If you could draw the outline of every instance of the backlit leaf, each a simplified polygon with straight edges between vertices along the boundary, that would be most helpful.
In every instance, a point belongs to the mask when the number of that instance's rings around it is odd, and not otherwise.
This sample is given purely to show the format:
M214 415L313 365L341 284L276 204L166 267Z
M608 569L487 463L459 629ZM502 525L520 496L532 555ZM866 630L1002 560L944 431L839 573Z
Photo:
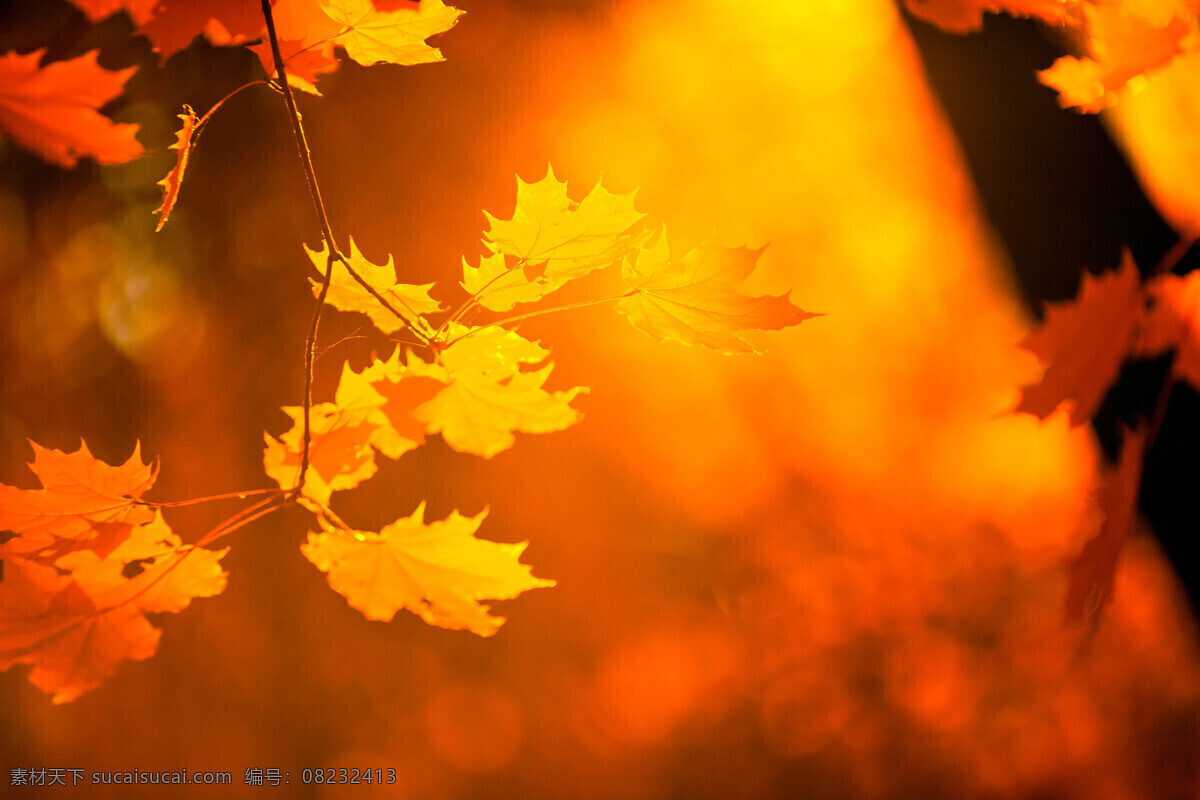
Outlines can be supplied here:
M177 141L168 148L177 151L176 162L166 176L157 183L163 187L163 202L153 213L162 214L155 229L158 233L166 223L176 203L190 155L193 135L199 118L190 106L185 105L183 114L178 115L183 125L177 133Z
M382 333L391 334L405 327L401 317L426 334L432 334L432 329L421 315L442 311L440 304L428 295L433 283L418 285L402 284L397 281L393 260L390 255L385 264L378 265L368 261L356 247L354 240L350 238L350 252L346 255L349 266L399 313L400 317L386 308L340 264L335 264L326 302L341 311L365 314ZM322 241L321 250L314 251L305 246L305 251L319 273L324 274L327 265L328 245ZM320 294L320 282L310 279L315 297Z
M147 522L154 516L148 508L135 503L154 483L154 469L141 462L139 446L123 465L111 466L94 458L83 441L78 451L70 453L47 449L31 441L35 459L29 466L41 482L43 489L23 490L0 484L0 528L18 535L0 547L0 556L17 553L50 561L74 549L87 548L106 553L126 539L135 525Z
M514 432L545 433L562 430L581 420L583 415L569 404L579 394L587 391L585 386L563 391L547 391L543 387L552 369L551 363L536 371L521 372L522 366L539 363L547 357L548 351L513 332L494 327L469 330L452 325L452 332L462 337L441 353L440 364L428 364L410 354L408 373L434 378L447 384L439 393L413 411L413 416L424 423L429 433L440 433L447 444L455 450L490 458L515 444Z
M631 324L659 340L704 345L725 353L747 353L755 351L738 333L749 330L778 330L820 315L807 312L792 304L786 295L753 297L742 294L737 288L753 271L762 250L704 245L677 259L670 259L666 234L662 232L654 246L642 250L636 260L627 259L621 274L633 291L616 302L616 310L627 317Z
M569 280L581 277L594 270L616 263L641 243L630 230L644 215L634 209L634 192L613 195L597 183L582 201L575 203L568 198L567 182L556 179L551 167L546 176L536 183L526 183L518 177L517 200L512 219L500 220L485 212L490 226L484 243L494 252L518 259L515 269L523 269L528 277L531 267L543 267L533 275L540 275L543 296ZM498 288L513 288L520 285L520 280L515 276ZM490 309L486 298L490 292L485 291L480 300Z
M480 599L510 599L529 589L553 586L555 581L534 578L529 567L518 561L527 544L503 544L475 538L475 534L487 511L467 518L454 511L445 520L424 523L424 502L409 516L384 527L380 532L338 531L310 534L301 552L320 570L327 573L330 586L345 597L350 604L370 620L390 621L399 609L409 609L430 624L451 629L467 629L481 636L491 636L503 623L505 618L492 616Z
M136 68L109 71L97 64L98 51L93 50L77 58L38 66L45 49L24 55L11 52L0 57L0 131L48 161L63 167L74 167L80 157L90 157L103 164L124 163L143 155L143 148L136 138L138 125L113 122L96 110L117 97Z
M111 675L121 660L142 660L155 654L160 632L147 621L145 613L179 612L197 597L212 597L224 591L227 578L218 561L227 553L183 545L157 512L148 523L135 527L125 542L105 555L85 549L61 556L52 567L16 556L5 559L4 581L0 581L0 671L20 662L32 665L29 680L54 696L54 703L69 702ZM126 574L132 566L136 573L130 578Z

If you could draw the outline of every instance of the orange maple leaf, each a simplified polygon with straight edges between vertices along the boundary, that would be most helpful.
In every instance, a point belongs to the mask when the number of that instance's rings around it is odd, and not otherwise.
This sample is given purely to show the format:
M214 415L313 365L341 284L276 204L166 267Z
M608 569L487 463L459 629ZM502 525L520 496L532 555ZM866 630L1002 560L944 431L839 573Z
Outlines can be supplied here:
M154 482L155 471L141 461L139 446L122 466L111 466L93 457L83 441L77 451L70 453L47 449L31 441L35 460L28 465L41 482L43 489L24 490L0 483L0 528L17 535L0 547L0 555L17 554L49 562L69 551L84 548L95 550L102 555L116 547L129 536L134 526L148 522L154 516L150 510L137 502Z
M1060 104L1084 112L1098 112L1116 102L1119 91L1134 79L1167 65L1185 50L1185 41L1195 24L1186 8L1175 0L1152 0L1144 3L1087 4L1083 7L1087 56L1082 58L1071 56L1059 57L1051 67L1038 73L1038 79L1044 84L1058 91Z
M1146 290L1151 302L1142 325L1136 351L1138 355L1157 356L1169 350L1176 351L1174 371L1200 392L1200 271L1194 271L1187 276L1165 275L1154 279L1147 284Z
M139 33L146 35L150 40L153 48L163 60L190 45L194 39L202 35L215 45L237 44L246 39L256 37L265 28L260 5L251 0L131 0L71 0L72 4L79 8L93 21L98 21L122 10L126 11Z
M529 567L518 560L528 543L506 544L477 539L474 535L487 512L467 518L454 511L444 520L425 523L423 501L413 514L373 532L331 530L323 533L311 533L301 552L320 570L327 573L329 585L369 620L390 621L399 609L408 609L432 625L452 629L467 629L481 636L492 636L506 620L489 614L489 607L478 602L482 599L511 599L529 589L556 585L554 581L534 578Z
M982 30L984 13L998 14L1003 12L1016 17L1034 17L1050 23L1063 24L1071 21L1082 0L905 0L905 4L910 13L949 32L962 34Z
M39 66L44 49L21 56L13 51L0 57L0 131L48 161L63 167L74 167L80 157L90 157L103 164L124 163L142 155L144 150L136 138L137 125L113 122L96 110L120 94L127 80L137 69L133 67L111 72L97 64L98 51L91 51L77 58Z
M1069 567L1069 583L1065 605L1068 621L1095 620L1102 607L1111 600L1118 559L1125 540L1134 522L1141 479L1146 438L1146 430L1134 431L1121 429L1122 450L1117 465L1104 471L1100 490L1099 505L1104 518L1099 531L1085 546Z
M664 231L659 234L656 244L641 251L635 260L627 258L621 274L633 291L616 302L616 310L627 317L632 325L661 341L677 341L689 344L701 344L728 354L756 352L737 333L748 330L778 330L820 315L804 311L790 302L787 295L752 297L740 293L737 288L753 271L762 250L704 245L677 259L670 259L666 235Z
M182 126L176 135L176 142L167 148L177 151L176 162L166 176L157 183L163 187L163 201L153 213L161 215L155 230L157 232L161 231L168 219L176 203L188 163L196 127L199 120L191 106L185 105L183 114L176 115L182 122Z
M1070 417L1073 425L1083 424L1094 415L1136 341L1145 303L1139 287L1139 275L1131 256L1126 252L1118 269L1097 277L1085 273L1077 300L1048 304L1044 323L1025 337L1020 345L1035 354L1047 369L1038 384L1024 387L1017 410L1045 419L1067 400L1071 403Z
M121 660L142 660L154 655L161 632L148 622L145 613L179 612L194 598L214 596L224 590L227 576L218 563L228 550L215 551L184 545L156 512L148 523L135 527L125 543L103 556L91 550L68 553L49 566L17 556L4 559L4 580L0 581L0 671L22 662L32 665L29 681L53 695L53 703L69 702L111 675Z

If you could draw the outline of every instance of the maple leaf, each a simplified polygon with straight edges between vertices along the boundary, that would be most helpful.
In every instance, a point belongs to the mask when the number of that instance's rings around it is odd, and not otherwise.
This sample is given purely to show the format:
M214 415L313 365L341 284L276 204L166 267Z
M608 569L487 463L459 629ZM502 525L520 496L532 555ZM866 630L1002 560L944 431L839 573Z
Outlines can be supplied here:
M1148 283L1146 290L1151 302L1142 325L1136 351L1138 355L1157 356L1169 350L1176 351L1174 372L1189 382L1200 392L1200 271L1194 271L1186 276L1166 275L1158 277Z
M1078 299L1048 304L1043 324L1026 336L1020 346L1034 353L1047 368L1039 383L1024 387L1017 410L1045 419L1065 401L1071 401L1071 424L1077 426L1089 420L1099 407L1136 340L1144 303L1139 287L1139 274L1127 250L1118 269L1097 277L1084 273Z
M463 258L463 280L460 285L481 305L493 311L509 311L517 304L535 302L564 285L562 281L547 279L545 275L538 275L533 278L528 277L522 268L511 268L507 265L505 256L500 253L494 253L481 259L478 267L472 266Z
M336 69L335 46L342 46L350 58L365 66L383 63L407 65L444 61L440 50L425 44L426 39L449 30L464 12L436 0L423 0L418 4L406 3L401 8L380 10L368 0L280 0L274 5L273 13L291 84L318 95L315 85L318 75ZM268 44L253 47L268 74L275 74L275 64Z
M632 291L618 300L615 308L636 327L661 341L677 341L689 344L701 344L728 354L756 352L737 333L751 329L778 330L821 315L807 312L792 304L786 295L753 297L742 294L736 288L752 273L763 250L704 245L675 260L670 259L666 233L661 231L654 246L643 249L635 260L627 259L622 268L622 276Z
M365 314L382 333L392 334L403 328L405 320L427 336L432 336L433 330L422 315L442 311L440 303L430 297L429 290L434 284L414 285L402 284L397 281L393 260L390 254L385 264L377 265L367 260L357 248L351 236L350 252L346 257L349 266L400 314L403 320L385 307L345 269L339 269L335 263L326 302L341 311ZM322 275L326 270L329 246L322 241L321 249L316 251L303 247L315 267ZM319 296L321 283L310 278L314 296Z
M432 625L450 629L467 629L481 636L492 636L506 619L489 614L489 607L478 602L483 599L508 600L529 589L554 586L556 582L533 577L530 567L518 561L528 543L506 544L477 539L474 535L487 512L467 518L454 511L444 520L424 523L425 502L421 503L413 514L382 528L380 532L336 531L310 534L301 551L318 569L327 574L328 584L369 620L390 621L399 609L408 609Z
M88 548L104 553L117 546L128 537L134 526L147 522L153 516L151 511L137 502L154 482L155 471L141 461L139 445L123 465L111 466L93 457L84 441L76 452L69 453L47 449L31 441L35 460L28 465L42 484L43 489L23 490L0 483L0 528L17 535L0 547L0 555L16 553L48 562L73 549Z
M617 262L641 243L630 230L644 215L634 209L634 192L612 195L599 183L577 204L569 200L566 182L555 178L552 167L548 167L546 177L535 183L526 183L517 175L517 199L512 219L500 220L485 212L490 228L485 233L485 243L493 252L518 259L510 277L499 280L495 274L489 275L492 285L482 284L476 301L492 310L506 310L490 305L493 292L499 297L495 305L506 305L512 298L512 291L521 289L523 275L525 284L534 284L539 288L526 290L541 297L560 287L566 282ZM499 263L490 261L486 268L496 273ZM464 271L464 283L475 279ZM532 269L541 266L540 274Z
M176 162L166 176L157 183L163 187L163 202L153 213L161 215L155 230L157 232L161 231L168 219L178 197L189 158L192 144L192 138L198 122L198 117L190 106L184 105L185 113L177 115L182 122L182 126L176 135L176 141L168 148L177 151Z
M370 438L379 425L372 413L384 400L377 395L373 398L358 398L359 405L343 405L328 402L315 404L310 408L310 430L309 461L302 494L323 506L328 505L332 492L353 488L374 475L377 470ZM292 489L299 481L303 450L303 409L299 407L283 407L283 411L294 421L292 427L277 439L265 433L264 470L283 489Z
M1038 79L1044 84L1058 91L1060 104L1084 112L1098 112L1116 102L1119 91L1135 78L1166 65L1185 50L1184 43L1193 26L1183 14L1187 11L1172 0L1145 3L1085 5L1083 10L1086 26L1087 57L1064 56L1057 59L1051 67L1038 73Z
M982 30L984 13L1006 13L1015 17L1034 17L1050 23L1061 24L1072 22L1081 0L905 0L906 7L913 15L946 31L959 34Z
M45 50L41 49L25 55L10 52L0 57L0 130L44 159L63 167L74 167L80 157L90 157L103 164L124 163L142 155L144 151L136 139L137 125L113 122L96 110L119 95L136 67L113 71L100 67L97 62L98 51L91 51L77 58L38 66Z
M196 37L203 35L215 45L237 44L246 39L257 37L264 27L260 4L250 0L111 0L71 0L72 4L82 10L94 23L122 10L127 12L138 32L150 39L153 48L163 60L190 45Z
M1086 543L1082 551L1069 567L1069 581L1065 604L1066 618L1071 621L1089 620L1095 622L1102 607L1111 600L1117 564L1122 547L1135 518L1146 442L1146 430L1134 431L1121 429L1122 449L1117 465L1104 471L1100 492L1099 505L1104 517L1098 533Z
M416 8L408 7L387 11L377 11L370 0L321 0L321 8L342 30L337 35L337 43L344 47L348 56L361 65L368 66L383 63L407 65L444 61L441 51L426 44L425 39L450 30L464 12L446 5L440 0L420 0Z
M227 576L218 563L228 550L215 551L184 545L157 512L148 523L135 527L126 541L103 557L95 551L76 551L60 557L52 567L19 557L6 558L4 580L0 582L0 671L20 662L33 665L28 679L43 690L54 693L53 703L69 702L111 675L121 660L143 660L154 655L161 632L148 622L145 613L179 612L194 598L215 596L224 590ZM125 577L131 566L138 571L133 577Z
M361 373L356 373L346 365L339 383L339 393L369 395L366 386L382 401L373 409L373 421L378 425L369 438L369 442L386 456L396 459L406 452L424 443L426 430L423 422L414 417L415 409L436 395L445 386L444 382L431 376L410 374L399 361L399 347L386 362L377 359Z
M448 385L413 411L413 417L424 423L429 433L440 433L451 449L490 458L515 444L514 432L545 433L562 430L581 420L583 414L569 405L578 394L588 391L585 386L551 393L543 388L554 365L548 364L539 370L524 372L520 367L543 361L549 354L547 350L513 332L496 327L474 328L452 325L449 330L456 340L442 351L437 364L428 364L410 353L406 373L437 379Z

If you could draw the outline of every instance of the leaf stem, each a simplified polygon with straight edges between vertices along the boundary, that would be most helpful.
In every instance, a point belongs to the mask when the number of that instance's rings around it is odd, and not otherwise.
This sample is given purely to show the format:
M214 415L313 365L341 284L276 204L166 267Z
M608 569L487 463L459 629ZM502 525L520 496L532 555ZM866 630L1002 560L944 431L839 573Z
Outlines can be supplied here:
M633 289L623 294L546 308L504 318L469 330L462 335L448 342L445 346L448 347L478 332L491 327L498 327L522 320L547 315L553 313L596 305L617 300L637 294L640 290Z
M134 499L131 504L157 508L170 508L181 507L216 501L232 499L245 499L252 496L269 495L283 495L287 490L268 488L226 493L179 501L165 502L159 502Z

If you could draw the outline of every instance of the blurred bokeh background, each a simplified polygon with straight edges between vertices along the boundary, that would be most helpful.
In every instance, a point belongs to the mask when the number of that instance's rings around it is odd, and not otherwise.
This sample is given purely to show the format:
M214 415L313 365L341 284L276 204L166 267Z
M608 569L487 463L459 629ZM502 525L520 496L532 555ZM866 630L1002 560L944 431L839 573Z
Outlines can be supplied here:
M488 461L450 452L436 436L333 505L362 530L377 529L428 499L430 518L491 507L482 537L531 543L524 560L560 584L496 606L510 620L493 639L428 627L409 614L385 624L364 621L298 553L309 523L298 508L274 515L230 538L228 590L164 620L161 650L70 705L55 707L15 669L0 678L2 767L230 770L235 785L178 795L449 798L1006 797L1195 798L1200 790L1200 649L1186 586L1148 523L1125 547L1113 602L1093 632L1064 624L1065 566L1094 531L1093 497L1104 456L1104 432L1008 413L1039 367L1017 346L1043 300L1072 296L1082 269L1113 265L1124 242L1151 261L1173 242L1098 120L1065 113L1031 75L1057 52L1035 25L991 18L983 35L955 39L906 19L890 0L734 4L708 0L461 0L467 16L439 42L448 61L414 68L343 66L301 105L333 227L377 262L394 253L401 281L438 283L437 297L457 301L460 257L480 254L481 209L508 215L518 174L533 181L550 161L579 197L599 178L614 192L640 187L638 208L666 224L674 246L770 244L749 287L828 315L761 340L766 356L737 358L650 340L603 306L528 321L521 330L554 349L553 389L588 384L583 423L561 434L520 437L516 447ZM27 440L71 450L83 436L99 458L124 461L136 441L162 464L152 499L169 500L268 486L261 470L262 433L289 427L278 407L299 403L310 302L302 244L320 240L279 96L265 90L243 92L214 117L195 150L179 206L160 235L152 214L182 104L201 110L261 71L253 54L198 44L161 64L120 14L95 27L64 3L5 4L0 50L48 47L53 58L101 47L104 66L140 65L112 117L140 123L151 156L124 166L60 170L0 142L0 481L30 488ZM336 311L323 321L315 398L329 396L345 359L358 369L391 344ZM395 767L396 786L299 786L300 770L321 767ZM192 542L238 506L205 505L166 516ZM1159 529L1196 531L1177 490L1147 515ZM1147 480L1194 487L1195 459L1148 468ZM288 790L242 786L248 766L291 772ZM87 797L141 797L127 789L86 787Z

